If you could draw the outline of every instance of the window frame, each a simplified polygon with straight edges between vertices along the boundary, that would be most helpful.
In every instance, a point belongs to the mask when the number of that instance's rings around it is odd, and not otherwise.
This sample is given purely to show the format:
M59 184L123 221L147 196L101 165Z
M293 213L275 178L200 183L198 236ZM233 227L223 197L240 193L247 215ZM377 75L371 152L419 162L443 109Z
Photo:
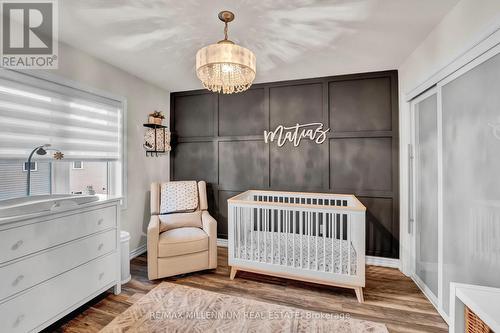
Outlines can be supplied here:
M83 170L84 168L84 161L82 160L75 161L77 160L73 161L72 162L72 169L75 170ZM75 164L76 163L78 162L80 163L80 167L76 167Z
M121 106L121 124L120 143L121 157L117 162L119 165L119 170L115 170L110 165L114 163L108 163L108 195L121 197L121 206L122 210L127 209L127 169L128 171L127 161L127 101L126 97L114 94L86 84L69 79L63 77L49 72L40 71L4 69L0 73L0 77L13 78L20 82L32 85L36 85L40 80L45 81L52 87L48 88L54 90L54 86L61 86L61 90L68 89L78 90L84 93L94 95L98 98L103 98L115 101ZM118 178L118 171L120 174Z

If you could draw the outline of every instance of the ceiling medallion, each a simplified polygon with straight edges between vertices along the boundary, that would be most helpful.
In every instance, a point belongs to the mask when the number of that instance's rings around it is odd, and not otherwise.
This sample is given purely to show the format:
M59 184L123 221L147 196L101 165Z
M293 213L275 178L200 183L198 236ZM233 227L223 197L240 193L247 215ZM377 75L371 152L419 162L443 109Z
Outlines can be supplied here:
M227 94L237 93L245 91L251 86L256 74L256 58L252 51L237 45L228 39L228 23L234 20L234 14L229 11L221 11L218 16L220 20L224 22L224 39L215 44L211 44L199 50L196 55L196 72L204 87L210 91Z

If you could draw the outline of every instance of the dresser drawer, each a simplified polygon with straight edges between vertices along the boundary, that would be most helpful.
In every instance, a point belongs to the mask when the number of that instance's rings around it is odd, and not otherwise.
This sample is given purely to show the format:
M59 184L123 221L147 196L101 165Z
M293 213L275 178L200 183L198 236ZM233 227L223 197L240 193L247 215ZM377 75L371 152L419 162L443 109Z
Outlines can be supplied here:
M116 207L113 206L62 217L51 220L40 222L0 231L0 264L7 261L11 260L54 246L116 226Z
M116 228L111 230L76 240L29 257L0 267L0 300L40 283L53 277L92 260L98 257L111 252L116 249Z
M31 331L52 320L56 316L90 295L96 293L101 289L117 281L118 277L117 254L113 253L95 260L65 273L45 282L10 300L0 304L0 322L2 326L1 330L10 333Z

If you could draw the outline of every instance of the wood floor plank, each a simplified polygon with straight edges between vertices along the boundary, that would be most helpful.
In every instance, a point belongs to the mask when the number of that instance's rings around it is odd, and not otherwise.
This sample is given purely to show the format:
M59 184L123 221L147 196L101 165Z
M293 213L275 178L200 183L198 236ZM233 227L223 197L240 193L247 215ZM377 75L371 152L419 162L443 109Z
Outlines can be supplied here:
M43 332L59 332L90 333L97 332L115 317L137 301L163 280L187 286L270 303L329 313L348 313L351 317L385 323L390 332L412 333L417 332L447 332L447 325L413 281L396 269L372 266L366 267L366 288L364 289L365 303L359 304L352 290L325 286L239 271L234 281L229 279L229 268L227 262L227 248L219 247L218 252L218 269L199 272L153 281L147 279L147 255L142 255L130 261L132 278L130 282L122 286L122 294L114 295L110 290L49 327Z

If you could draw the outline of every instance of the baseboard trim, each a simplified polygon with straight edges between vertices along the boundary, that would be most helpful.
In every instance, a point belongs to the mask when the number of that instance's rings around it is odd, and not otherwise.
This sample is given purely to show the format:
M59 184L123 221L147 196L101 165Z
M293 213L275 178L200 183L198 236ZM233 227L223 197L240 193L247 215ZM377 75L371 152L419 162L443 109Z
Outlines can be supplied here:
M395 268L399 269L400 267L400 260L398 259L370 256L366 256L366 264L369 265L386 267L391 268ZM223 239L219 238L217 240L217 246L223 247L227 247L228 243L227 239Z
M370 256L366 256L365 260L367 265L378 266L391 268L395 268L399 269L400 267L400 260L398 259L382 257Z
M226 239L217 238L217 246L224 247L228 247L228 240Z
M145 244L131 251L130 252L129 256L130 260L137 257L146 252L147 252L147 245Z

